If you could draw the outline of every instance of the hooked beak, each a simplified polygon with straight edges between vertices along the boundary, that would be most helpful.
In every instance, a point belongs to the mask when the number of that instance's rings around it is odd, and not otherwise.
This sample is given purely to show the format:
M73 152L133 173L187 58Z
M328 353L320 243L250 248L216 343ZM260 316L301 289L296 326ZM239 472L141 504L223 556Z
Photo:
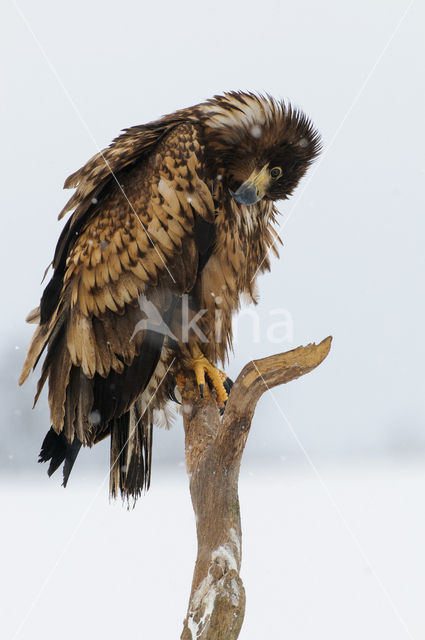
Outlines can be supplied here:
M270 175L268 171L268 163L258 172L256 169L243 184L235 192L229 190L233 198L239 203L245 205L251 205L256 203L263 198L271 181Z

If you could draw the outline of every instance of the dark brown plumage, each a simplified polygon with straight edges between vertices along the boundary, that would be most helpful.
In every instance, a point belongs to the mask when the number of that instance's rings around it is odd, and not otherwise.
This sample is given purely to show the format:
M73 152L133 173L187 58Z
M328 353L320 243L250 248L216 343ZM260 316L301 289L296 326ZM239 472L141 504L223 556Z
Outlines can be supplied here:
M52 427L44 441L39 460L50 461L49 475L65 460L64 481L65 485L81 444L90 446L111 434L111 493L136 498L150 483L153 412L166 408L169 390L179 371L198 370L213 377L203 356L213 363L224 360L232 341L231 314L238 309L242 292L254 299L256 274L269 269L268 250L274 251L278 237L273 228L277 212L273 201L287 198L320 150L319 137L306 115L289 105L250 93L232 92L170 115L152 123L128 129L104 151L96 155L66 180L65 187L77 189L59 216L73 211L59 238L53 261L53 275L43 294L39 308L30 314L29 321L38 323L20 379L22 384L47 348L36 398L48 378ZM169 330L165 332L147 320L146 304L157 310ZM184 313L190 321L202 309L204 313L197 323L199 330L185 333ZM220 396L220 380L216 385Z

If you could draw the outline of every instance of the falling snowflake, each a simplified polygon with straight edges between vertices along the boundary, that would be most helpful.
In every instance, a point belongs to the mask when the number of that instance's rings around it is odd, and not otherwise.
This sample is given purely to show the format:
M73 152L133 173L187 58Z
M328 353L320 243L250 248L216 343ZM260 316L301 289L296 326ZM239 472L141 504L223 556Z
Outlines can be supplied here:
M89 421L92 425L96 426L100 424L101 420L101 415L99 411L97 410L93 410L89 415Z
M254 138L260 138L262 134L262 130L260 126L258 125L253 125L250 130L251 134Z

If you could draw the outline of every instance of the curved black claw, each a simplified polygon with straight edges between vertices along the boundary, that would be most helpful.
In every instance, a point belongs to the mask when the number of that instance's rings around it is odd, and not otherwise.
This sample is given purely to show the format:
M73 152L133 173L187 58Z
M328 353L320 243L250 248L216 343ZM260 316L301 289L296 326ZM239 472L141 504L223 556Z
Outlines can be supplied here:
M175 402L180 405L182 404L182 400L179 388L176 382L174 382L173 386L170 387L167 392L167 397L171 400ZM224 387L228 395L229 395L234 383L228 376L223 383ZM199 389L201 397L204 397L204 384L199 385ZM220 415L223 415L225 406L220 407ZM208 383L209 381L208 377L207 375Z
M223 384L224 387L228 395L229 395L234 383L229 377L227 377Z
M234 383L233 382L228 376L225 381L224 380L223 385L228 395L229 395ZM225 406L227 402L227 400L222 408L221 406L220 409L220 416L222 416L225 410Z
M181 396L180 391L177 384L174 381L174 385L169 388L167 392L167 397L171 400L175 402L180 405L182 404L182 400Z

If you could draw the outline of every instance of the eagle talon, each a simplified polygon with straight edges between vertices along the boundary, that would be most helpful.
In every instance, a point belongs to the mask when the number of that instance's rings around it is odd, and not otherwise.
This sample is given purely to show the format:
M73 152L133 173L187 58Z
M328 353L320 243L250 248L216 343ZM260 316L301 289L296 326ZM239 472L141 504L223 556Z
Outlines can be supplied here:
M228 376L225 376L225 380L223 382L224 387L228 395L229 395L234 383L233 382Z
M199 348L195 346L192 351L192 357L189 363L195 374L197 384L199 389L200 397L204 399L205 393L205 385L207 380L208 386L216 390L217 401L220 408L224 408L226 402L228 397L228 378L225 373L221 371L211 364L207 358L202 353Z

